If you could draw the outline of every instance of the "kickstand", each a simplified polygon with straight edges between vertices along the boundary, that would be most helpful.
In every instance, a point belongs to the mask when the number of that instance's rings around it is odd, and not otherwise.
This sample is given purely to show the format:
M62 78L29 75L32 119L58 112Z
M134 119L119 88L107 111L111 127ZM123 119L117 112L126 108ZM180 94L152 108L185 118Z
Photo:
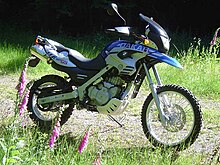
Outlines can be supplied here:
M123 127L123 124L122 124L112 116L110 115L108 115L109 118L114 121L121 127Z

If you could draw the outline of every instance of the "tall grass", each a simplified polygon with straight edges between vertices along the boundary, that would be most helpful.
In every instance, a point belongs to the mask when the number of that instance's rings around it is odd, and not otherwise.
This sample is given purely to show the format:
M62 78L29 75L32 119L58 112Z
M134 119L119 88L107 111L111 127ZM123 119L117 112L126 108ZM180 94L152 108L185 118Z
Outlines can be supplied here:
M198 164L201 160L201 155L194 155L193 158L189 155L179 155L175 152L171 150L165 150L158 148L154 149L150 147L132 147L122 148L119 146L115 146L114 142L111 142L112 147L106 148L100 150L100 142L97 141L97 137L91 137L88 145L85 151L81 154L78 153L77 149L80 142L80 136L71 136L67 134L60 136L57 142L57 146L53 149L49 148L48 141L48 135L40 132L36 128L30 127L23 128L18 125L10 124L8 125L1 125L0 152L0 158L1 164L40 164L44 165L57 164L67 164L65 165L74 164L92 164L97 157L101 155L101 164L105 164L108 165L113 164L128 165L132 164L136 165L157 164L163 165L172 164Z
M78 148L82 135L78 134L63 133L58 139L54 148L51 149L48 144L49 140L49 134L40 132L35 126L29 123L24 127L22 127L23 118L13 118L12 116L11 121L7 119L0 120L0 160L1 164L23 164L21 165L38 164L46 165L55 164L75 164L79 165L84 164L88 165L92 164L97 157L101 155L101 164L112 165L110 164L131 165L129 164L140 165L152 164L159 165L167 165L171 164L176 165L201 164L206 164L211 163L207 161L206 154L201 153L183 152L176 152L171 149L153 148L149 145L139 145L138 143L134 145L120 146L120 142L124 143L123 140L126 140L126 137L113 141L114 138L112 133L106 134L104 140L99 139L98 132L94 131L91 133L87 147L82 153L83 154L78 153ZM218 121L219 114L211 117L213 121ZM15 122L10 122L15 119Z
M160 73L162 81L166 84L169 83L173 83L181 85L188 88L194 92L197 96L204 97L219 98L220 94L220 75L219 77L220 69L220 61L216 58L219 53L219 49L214 48L216 47L208 46L206 47L200 44L200 39L196 42L191 44L189 48L180 52L176 54L176 57L179 61L183 67L183 70L176 69L165 64L161 64L159 68Z
M23 65L24 61L24 60L27 56L27 50L25 50L19 46L14 46L8 43L4 42L4 43L0 45L0 52L1 56L0 65L0 74L5 74L9 73L18 72L20 71Z

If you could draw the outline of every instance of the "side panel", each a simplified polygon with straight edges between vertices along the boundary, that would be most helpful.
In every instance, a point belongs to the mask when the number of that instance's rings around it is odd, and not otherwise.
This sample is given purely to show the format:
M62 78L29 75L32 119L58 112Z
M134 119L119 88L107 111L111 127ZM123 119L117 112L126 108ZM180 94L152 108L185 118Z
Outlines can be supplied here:
M133 75L136 71L137 67L136 69L136 62L140 59L144 57L143 53L135 53L131 55L129 59L129 57L122 59L117 56L117 54L113 54L109 55L106 59L106 63L109 65L116 67L121 75L129 75L129 76Z
M97 74L98 71L90 70L83 70L76 67L66 67L59 65L54 62L51 64L54 69L64 72L70 76L72 81L73 82L75 86L79 86L85 83L86 82L96 74Z
M130 76L136 72L136 65L137 61L145 57L147 55L144 49L146 48L139 44L135 44L127 41L118 41L111 43L105 50L106 54L108 55L105 60L106 60L106 64L116 67L121 75L126 75Z
M107 57L106 60L107 63L112 65L121 70L119 66L119 62L117 62L116 61L120 60L116 57L108 57L112 55L117 56L120 52L125 51L133 51L138 52L134 54L134 56L133 63L134 63L138 62L136 61L146 56L156 59L162 62L164 62L170 65L181 69L183 68L179 62L175 59L163 53L162 53L155 49L141 44L135 44L127 41L122 41L117 41L113 42L107 46L104 50L106 54ZM127 60L123 59L123 61L129 61L124 63L130 63L130 60ZM135 64L131 64L131 66L134 66ZM114 62L115 62L117 63L115 65ZM133 55L132 56L133 58ZM124 67L123 68L124 70Z
M72 63L69 59L68 55L68 51L67 50L60 52L55 51L57 50L52 49L48 46L45 45L44 47L40 45L36 44L36 45L31 46L30 50L31 54L39 58L44 61L49 61L47 60L51 59L56 63L59 65L67 67L76 67L76 65ZM74 52L76 55L80 54L80 53L74 50ZM46 49L46 53L45 51Z
M70 54L66 51L58 52L57 51L52 49L48 49L48 53L47 53L50 58L59 65L67 67L76 67L76 65L72 63L69 59L68 54Z

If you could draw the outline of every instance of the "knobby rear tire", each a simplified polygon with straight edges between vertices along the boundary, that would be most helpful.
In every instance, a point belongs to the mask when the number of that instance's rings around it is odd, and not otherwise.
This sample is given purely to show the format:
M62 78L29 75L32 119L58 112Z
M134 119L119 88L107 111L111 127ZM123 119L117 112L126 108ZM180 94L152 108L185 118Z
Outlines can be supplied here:
M29 98L27 106L28 112L30 113L30 117L39 128L42 132L44 132L48 131L53 127L55 120L57 117L58 111L54 112L57 113L54 117L54 118L48 119L44 119L43 115L42 117L41 118L41 113L43 114L44 112L39 109L39 105L37 103L38 96L43 92L41 91L45 90L45 91L49 89L48 87L54 86L55 90L50 90L47 92L56 93L56 90L58 90L62 93L64 88L67 84L67 81L61 77L56 75L47 75L42 77L39 80L35 81L33 85L30 90ZM60 124L62 125L67 122L71 115L74 107L74 104L72 103L68 103L63 101L61 104L68 104L68 107L64 109L60 119ZM59 108L59 102L55 103L52 104L58 104L57 108ZM47 112L51 111L49 107L48 110ZM45 88L44 86L45 84Z

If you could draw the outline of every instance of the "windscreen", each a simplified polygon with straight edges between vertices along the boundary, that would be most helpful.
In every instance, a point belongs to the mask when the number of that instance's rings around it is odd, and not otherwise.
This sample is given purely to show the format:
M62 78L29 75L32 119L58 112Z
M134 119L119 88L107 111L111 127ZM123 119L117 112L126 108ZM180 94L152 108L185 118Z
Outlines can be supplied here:
M160 25L150 18L146 16L144 16L144 15L140 13L139 15L142 21L144 21L148 23L149 25L150 31L152 31L152 32L160 34L161 36L168 37L168 36L166 32Z
M153 20L148 17L143 15L144 14L139 14L140 17L142 21L146 22L147 24L148 22L149 28L148 26L149 30L149 34L146 35L150 38L148 39L152 40L155 43L158 48L159 51L163 53L166 53L169 49L170 45L169 44L169 38L165 30L157 23Z

